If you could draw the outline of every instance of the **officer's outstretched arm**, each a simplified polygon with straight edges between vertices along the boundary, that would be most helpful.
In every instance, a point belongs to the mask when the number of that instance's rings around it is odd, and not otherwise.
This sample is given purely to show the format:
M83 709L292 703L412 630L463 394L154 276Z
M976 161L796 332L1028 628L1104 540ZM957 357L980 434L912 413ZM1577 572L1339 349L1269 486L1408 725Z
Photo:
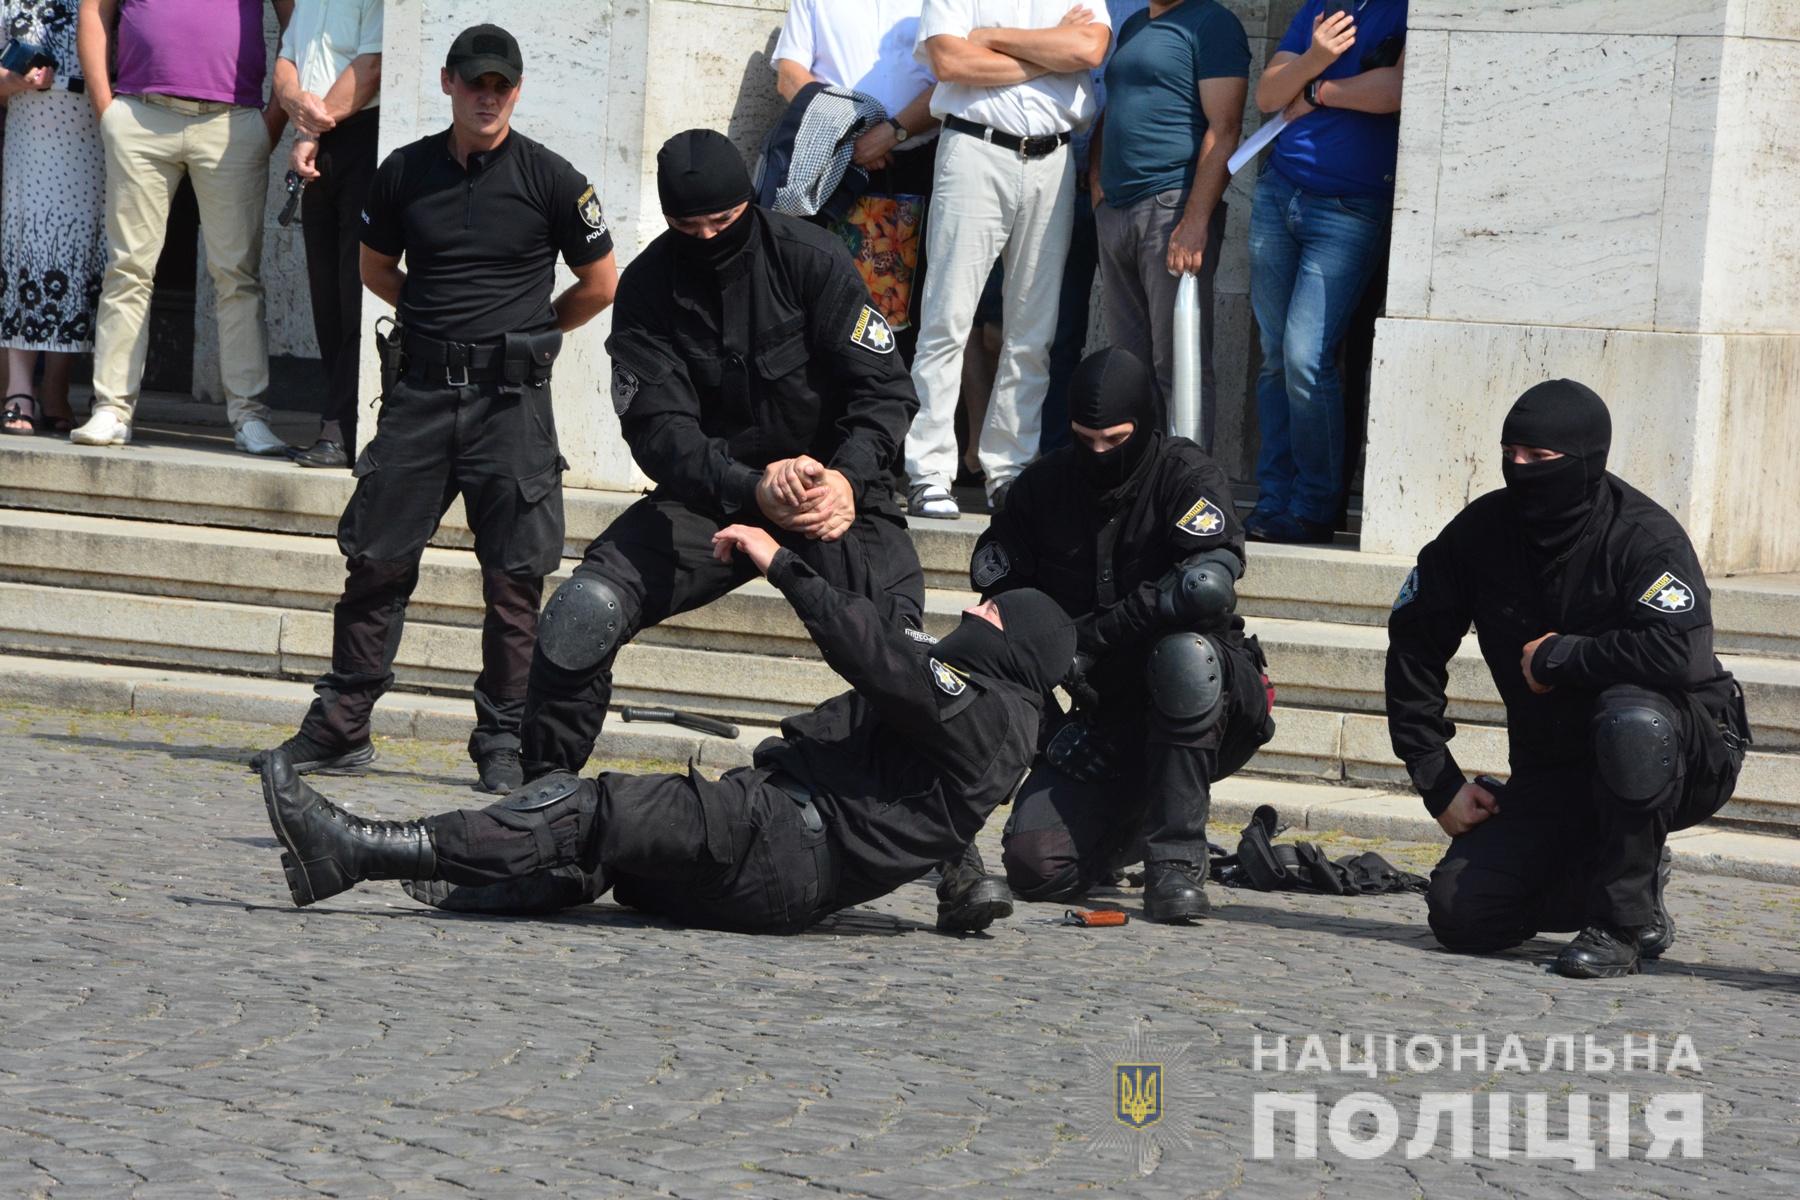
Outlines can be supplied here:
M865 597L831 586L793 552L783 549L774 554L767 572L768 580L783 592L829 665L888 720L903 729L923 734L935 731L940 722L940 706L930 682L929 671L917 645L901 629L881 619L874 604Z
M1421 549L1418 563L1403 584L1388 622L1390 640L1385 673L1386 706L1392 745L1434 818L1445 810L1466 779L1448 746L1456 727L1446 718L1448 665L1473 619L1473 610L1463 592L1452 555L1441 538Z
M757 513L755 490L762 472L735 460L725 439L710 437L700 427L698 398L684 365L658 355L618 345L617 334L607 342L614 359L612 389L614 406L625 439L637 464L660 486L683 501L725 512Z
M1627 587L1618 599L1615 628L1593 636L1561 635L1544 640L1532 657L1532 675L1544 684L1598 689L1622 682L1657 688L1682 688L1705 680L1714 673L1710 593L1691 545L1684 539L1654 548L1622 574Z

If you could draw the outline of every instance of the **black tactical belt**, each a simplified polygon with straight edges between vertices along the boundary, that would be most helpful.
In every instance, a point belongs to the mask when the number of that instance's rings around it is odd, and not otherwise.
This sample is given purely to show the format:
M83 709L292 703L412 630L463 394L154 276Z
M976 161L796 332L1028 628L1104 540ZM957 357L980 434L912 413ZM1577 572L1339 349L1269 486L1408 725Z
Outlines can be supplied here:
M999 147L1019 154L1022 158L1031 159L1045 157L1070 141L1071 134L1067 131L1058 134L1022 137L1008 134L953 116L946 116L943 122L945 127L980 139Z
M500 378L503 361L503 341L475 344L441 340L407 331L403 342L408 374L419 370L431 382L438 382L440 376L448 386L463 386L478 382L490 382Z
M814 803L811 789L784 771L776 770L767 777L766 782L789 794L800 810L803 825L809 833L818 833L824 829L824 822Z

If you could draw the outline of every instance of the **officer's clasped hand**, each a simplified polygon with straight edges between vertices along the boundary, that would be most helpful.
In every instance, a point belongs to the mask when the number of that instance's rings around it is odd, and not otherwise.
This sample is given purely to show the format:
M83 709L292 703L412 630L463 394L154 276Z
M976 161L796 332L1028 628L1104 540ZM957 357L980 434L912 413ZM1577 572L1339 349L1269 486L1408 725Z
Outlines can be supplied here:
M855 519L854 490L841 472L830 469L808 455L769 463L757 488L758 506L769 519L781 528L800 533L812 540L835 541L847 531Z
M1535 694L1546 694L1553 690L1554 685L1544 684L1537 680L1532 673L1531 667L1532 661L1541 644L1557 634L1553 631L1543 635L1524 645L1522 651L1521 667L1523 676L1530 690Z
M714 556L719 562L729 562L734 554L741 552L749 558L760 574L766 574L779 545L767 531L753 526L739 524L726 527L713 535L712 543Z
M1446 809L1437 818L1440 825L1450 837L1458 837L1472 829L1500 811L1498 800L1492 792L1475 781L1467 781L1460 788Z

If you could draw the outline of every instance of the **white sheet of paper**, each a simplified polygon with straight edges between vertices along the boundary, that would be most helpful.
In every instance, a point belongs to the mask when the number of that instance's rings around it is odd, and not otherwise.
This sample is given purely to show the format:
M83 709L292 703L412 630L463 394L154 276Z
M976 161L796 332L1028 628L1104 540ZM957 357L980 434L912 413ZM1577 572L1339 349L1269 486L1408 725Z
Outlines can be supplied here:
M1273 141L1289 123L1284 114L1278 114L1263 125L1248 139L1244 141L1228 161L1228 170L1230 174L1235 175Z

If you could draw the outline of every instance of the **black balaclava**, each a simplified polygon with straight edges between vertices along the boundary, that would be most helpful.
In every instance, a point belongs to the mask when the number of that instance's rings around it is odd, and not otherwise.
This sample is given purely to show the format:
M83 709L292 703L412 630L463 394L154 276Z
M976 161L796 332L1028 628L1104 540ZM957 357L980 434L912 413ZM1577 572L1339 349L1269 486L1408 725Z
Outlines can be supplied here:
M1502 431L1502 444L1543 448L1560 452L1564 457L1546 462L1519 464L1503 461L1503 473L1509 501L1536 549L1557 556L1572 546L1591 514L1604 477L1611 436L1610 414L1600 396L1584 385L1564 378L1541 383L1524 392L1506 415Z
M965 614L957 628L937 643L932 656L963 674L1018 684L1034 695L1046 692L1065 677L1077 647L1073 622L1053 599L1037 589L1026 588L1003 593L993 599L1004 627L1000 629L981 617Z
M678 219L723 212L752 200L754 195L749 175L740 154L725 136L713 130L693 129L677 134L664 143L657 157L659 199L665 216ZM687 265L717 269L727 266L745 248L756 225L750 207L736 221L710 239L702 239L674 231L675 254Z
M1072 447L1077 468L1095 491L1108 494L1128 483L1161 440L1154 377L1144 363L1129 351L1111 346L1085 358L1072 374L1067 392L1070 422L1092 429L1104 429L1130 421L1136 428L1124 444L1098 455L1076 438Z

